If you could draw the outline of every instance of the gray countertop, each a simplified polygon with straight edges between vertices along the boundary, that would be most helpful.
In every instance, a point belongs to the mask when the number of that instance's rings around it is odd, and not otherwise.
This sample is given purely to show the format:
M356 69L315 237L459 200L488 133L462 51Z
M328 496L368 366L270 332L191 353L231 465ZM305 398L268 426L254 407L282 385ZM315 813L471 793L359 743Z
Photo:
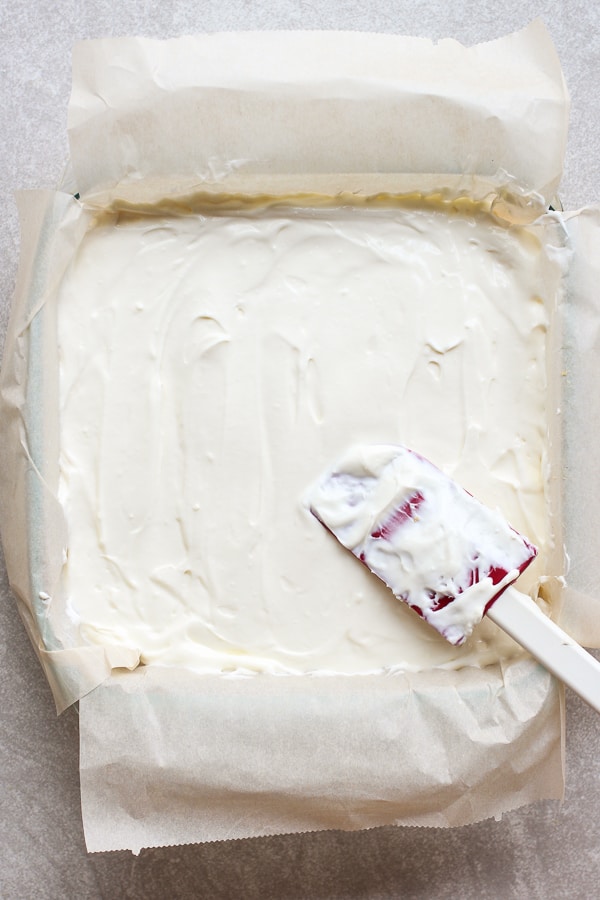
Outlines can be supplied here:
M72 708L57 719L50 693L21 623L0 560L0 719L0 896L12 900L32 898L282 898L396 898L592 898L600 893L600 766L600 718L567 691L567 784L564 804L541 803L474 826L449 830L388 827L360 833L328 832L142 851L138 858L126 852L86 855L79 806L77 712ZM599 201L600 173L600 6L575 0L434 3L415 0L332 0L319 4L296 0L252 4L246 0L224 0L220 3L167 0L118 4L105 0L4 0L0 9L0 91L1 101L0 184L4 214L0 223L0 344L4 338L18 262L18 225L13 191L57 185L67 160L66 120L72 42L78 38L141 34L161 38L199 31L294 28L385 31L439 38L450 36L468 44L491 39L519 28L540 15L554 37L572 99L571 128L560 198L567 209Z

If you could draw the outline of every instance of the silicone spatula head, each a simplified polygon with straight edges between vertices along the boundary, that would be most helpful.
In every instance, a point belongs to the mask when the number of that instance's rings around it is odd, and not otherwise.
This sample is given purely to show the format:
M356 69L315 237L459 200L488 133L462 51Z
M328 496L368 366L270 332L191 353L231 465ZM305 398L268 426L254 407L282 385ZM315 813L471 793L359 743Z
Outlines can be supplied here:
M462 644L491 605L535 558L538 549L510 526L499 511L486 507L422 456L401 445L371 445L353 448L328 471L311 490L308 499L309 509L335 537L390 588L396 597L410 606L454 645Z

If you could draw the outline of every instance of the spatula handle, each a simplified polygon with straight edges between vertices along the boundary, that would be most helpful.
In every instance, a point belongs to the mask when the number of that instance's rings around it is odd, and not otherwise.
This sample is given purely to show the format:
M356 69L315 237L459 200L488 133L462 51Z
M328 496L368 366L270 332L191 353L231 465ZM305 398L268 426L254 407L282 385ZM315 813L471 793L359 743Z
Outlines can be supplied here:
M538 607L532 599L513 588L509 588L499 597L488 611L487 616L529 652L546 668L577 693L585 701L600 713L600 663L545 615Z

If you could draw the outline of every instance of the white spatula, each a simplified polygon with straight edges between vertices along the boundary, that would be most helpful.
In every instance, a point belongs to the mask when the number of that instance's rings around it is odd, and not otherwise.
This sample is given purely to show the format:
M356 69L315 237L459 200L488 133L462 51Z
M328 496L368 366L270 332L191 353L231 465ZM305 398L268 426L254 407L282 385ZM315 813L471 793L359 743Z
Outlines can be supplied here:
M429 461L401 445L372 445L353 448L313 488L308 499L309 509L332 534L391 589L396 597L411 607L453 644L462 644L486 612L490 618L596 710L600 711L600 663L553 623L530 598L511 586L537 555L537 549L506 522L500 512L485 507Z

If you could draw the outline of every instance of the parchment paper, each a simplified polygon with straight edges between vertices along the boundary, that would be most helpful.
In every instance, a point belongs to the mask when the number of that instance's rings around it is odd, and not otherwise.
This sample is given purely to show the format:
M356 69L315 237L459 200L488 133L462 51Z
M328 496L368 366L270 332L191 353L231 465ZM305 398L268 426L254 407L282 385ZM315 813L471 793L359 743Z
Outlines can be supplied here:
M52 301L63 270L93 219L93 209L108 203L152 203L165 196L182 198L200 189L239 190L241 183L260 193L266 186L297 189L410 190L419 185L447 194L495 192L497 208L518 219L536 217L558 187L565 141L567 101L558 59L543 27L538 22L518 34L477 48L377 35L296 34L216 35L165 42L127 39L87 43L77 48L70 135L72 160L84 204L60 194L22 200L23 258L2 375L3 457L0 498L8 570L32 638L52 684L59 709L80 697L82 798L88 848L107 850L325 828L363 828L387 823L460 825L542 798L560 798L562 791L562 692L542 668L527 659L480 670L401 676L333 678L206 678L151 668L125 673L138 660L77 647L76 629L65 618L58 586L66 538L63 517L55 499L57 472L57 369ZM551 600L557 582L550 580L547 597ZM589 609L577 616L585 627Z
M58 584L68 542L64 515L57 499L59 422L58 417L58 364L56 330L56 306L52 301L61 278L78 245L92 221L92 217L72 196L50 192L24 192L18 196L22 240L18 277L4 353L0 387L1 428L0 433L0 526L9 577L22 617L53 692L59 713L106 678L114 666L132 667L138 663L131 653L83 645L71 619L66 615Z
M145 193L155 183L159 193L192 192L205 183L229 184L235 175L301 176L304 189L311 189L311 176L346 174L479 175L499 186L510 180L550 202L559 184L567 134L565 86L556 52L541 21L503 39L468 48L451 39L438 42L392 35L322 32L234 33L197 36L161 42L146 39L90 41L75 45L73 94L69 114L71 156L79 192L102 203L113 197L135 199L141 177Z
M89 694L80 705L81 775L86 842L89 850L129 848L136 852L143 847L335 828L352 830L390 824L453 826L490 817L540 798L562 796L562 770L560 717L561 691L545 670L529 659L504 667L494 666L482 673L470 667L457 673L429 672L417 676L325 678L222 678L140 668Z

